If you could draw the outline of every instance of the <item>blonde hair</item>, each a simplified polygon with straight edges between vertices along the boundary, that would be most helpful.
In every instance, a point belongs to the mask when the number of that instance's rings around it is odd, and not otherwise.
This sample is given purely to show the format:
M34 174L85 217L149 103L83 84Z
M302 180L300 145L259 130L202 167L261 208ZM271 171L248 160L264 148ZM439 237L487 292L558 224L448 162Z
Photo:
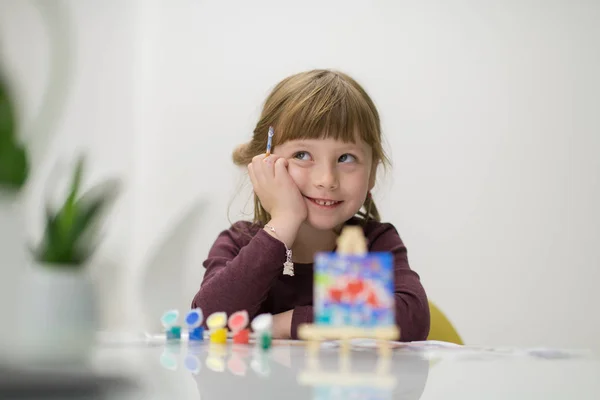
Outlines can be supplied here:
M278 83L266 99L261 115L257 123L251 141L237 147L232 154L233 162L239 166L247 166L255 156L264 153L269 126L274 127L273 147L290 140L302 139L331 138L348 142L355 142L358 137L372 148L374 167L381 163L385 166L389 166L390 162L383 149L379 114L373 102L366 92L353 78L339 71L317 69L296 74L288 77ZM363 205L364 211L358 210L357 214L366 222L370 219L380 221L380 215L371 196L367 195ZM254 199L254 222L263 225L267 223L270 217L255 194Z

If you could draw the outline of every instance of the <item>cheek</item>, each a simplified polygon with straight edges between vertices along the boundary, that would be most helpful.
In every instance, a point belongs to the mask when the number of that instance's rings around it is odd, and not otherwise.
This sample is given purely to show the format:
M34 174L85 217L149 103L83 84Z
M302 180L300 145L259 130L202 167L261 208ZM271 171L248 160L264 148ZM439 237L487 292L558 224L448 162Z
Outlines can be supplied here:
M290 163L288 167L288 171L292 179L299 188L301 189L305 184L306 183L308 174L306 169L295 165Z
M350 192L355 195L365 195L369 189L369 178L368 174L362 173L355 173L344 176L344 180L342 183L342 187L346 188Z

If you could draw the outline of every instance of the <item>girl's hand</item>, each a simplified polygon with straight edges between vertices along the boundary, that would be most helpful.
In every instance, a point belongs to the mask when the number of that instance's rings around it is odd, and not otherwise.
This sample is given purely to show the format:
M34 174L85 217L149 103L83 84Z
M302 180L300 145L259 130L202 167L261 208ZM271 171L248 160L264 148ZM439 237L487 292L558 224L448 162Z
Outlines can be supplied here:
M293 309L285 312L273 315L273 319L272 332L273 339L291 339L291 326L293 313Z
M307 210L305 202L297 186L291 177L287 169L288 165L287 159L275 155L271 155L265 158L265 154L254 157L252 162L248 166L248 171L253 185L254 191L260 200L263 207L271 216L272 220L283 221L287 221L298 226L307 218Z

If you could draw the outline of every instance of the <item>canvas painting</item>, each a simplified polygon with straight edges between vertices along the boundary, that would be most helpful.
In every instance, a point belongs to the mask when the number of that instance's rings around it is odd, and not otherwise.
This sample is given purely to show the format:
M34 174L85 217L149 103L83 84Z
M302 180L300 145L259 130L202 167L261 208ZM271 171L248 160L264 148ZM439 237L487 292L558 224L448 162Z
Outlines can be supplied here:
M341 255L333 253L318 253L315 259L314 282L314 300L315 324L320 326L343 327L376 328L394 325L395 320L394 310L393 257L391 253L369 253L365 255Z

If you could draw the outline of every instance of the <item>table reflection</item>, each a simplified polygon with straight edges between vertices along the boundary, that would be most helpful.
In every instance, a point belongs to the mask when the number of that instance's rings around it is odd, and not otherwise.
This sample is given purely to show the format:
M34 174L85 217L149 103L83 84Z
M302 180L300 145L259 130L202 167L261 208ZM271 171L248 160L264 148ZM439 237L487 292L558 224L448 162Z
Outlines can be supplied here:
M393 353L388 357L380 357L375 349L352 350L347 356L340 355L338 348L322 349L316 356L310 356L302 342L275 346L266 351L252 345L214 344L204 343L165 347L160 357L160 364L167 370L183 369L191 374L196 383L201 399L218 399L240 397L272 399L419 399L423 393L428 376L430 362L419 354L403 353Z

